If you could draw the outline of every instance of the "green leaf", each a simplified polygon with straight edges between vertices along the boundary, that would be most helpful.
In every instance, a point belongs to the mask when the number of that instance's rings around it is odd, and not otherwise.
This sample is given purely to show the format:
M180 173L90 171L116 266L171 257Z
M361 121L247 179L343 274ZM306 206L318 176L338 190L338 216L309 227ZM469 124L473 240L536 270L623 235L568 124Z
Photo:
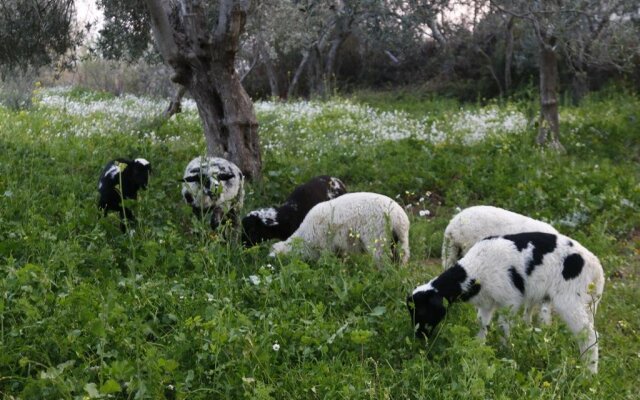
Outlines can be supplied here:
M97 389L96 384L94 383L87 383L84 387L84 389L88 394L90 398L99 398L102 396L101 395Z
M384 315L386 311L386 307L384 306L378 306L374 308L369 315L372 316L380 316Z
M121 390L119 383L112 379L108 379L100 388L100 392L104 394L108 394L120 392Z

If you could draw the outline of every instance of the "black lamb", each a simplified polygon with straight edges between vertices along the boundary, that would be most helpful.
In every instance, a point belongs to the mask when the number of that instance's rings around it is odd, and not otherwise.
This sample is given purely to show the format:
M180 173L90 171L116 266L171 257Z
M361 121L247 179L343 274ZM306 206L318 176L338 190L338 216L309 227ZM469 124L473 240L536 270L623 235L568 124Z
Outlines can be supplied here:
M121 228L125 232L127 222L134 222L135 218L133 212L122 203L122 199L137 199L137 192L141 189L146 189L151 169L150 162L143 158L137 158L134 160L118 158L107 163L102 172L99 179L98 186L99 197L98 206L106 216L109 211L117 211L122 219Z
M346 193L345 185L339 178L324 175L315 177L307 182L296 187L286 200L284 204L278 207L264 208L252 211L242 219L243 237L243 244L248 247L270 239L286 240L300 225L311 208L319 203L336 198Z

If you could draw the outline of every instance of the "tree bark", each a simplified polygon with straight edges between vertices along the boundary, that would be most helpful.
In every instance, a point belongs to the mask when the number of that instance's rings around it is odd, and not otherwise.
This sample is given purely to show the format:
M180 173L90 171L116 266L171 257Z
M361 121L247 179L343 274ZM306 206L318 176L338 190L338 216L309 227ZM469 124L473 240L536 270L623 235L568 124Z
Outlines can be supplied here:
M585 97L589 90L588 79L588 73L581 68L576 67L573 72L571 89L572 95L572 101L574 105L578 105L583 98Z
M174 96L166 110L163 112L162 116L164 119L168 119L175 114L182 112L181 106L181 102L183 97L186 92L186 87L179 85L176 89Z
M301 76L305 69L306 69L313 50L308 48L304 53L302 59L295 72L287 92L287 98L292 98L296 94Z
M240 35L244 28L247 6L247 2L239 0L219 0L218 21L214 31L208 28L204 8L199 0L183 0L177 3L164 0L145 0L151 16L151 22L154 36L164 59L174 70L172 80L187 88L195 100L202 123L206 144L207 155L226 158L237 165L248 178L259 178L261 169L261 158L259 145L258 126L252 102L243 87L234 66Z
M270 87L271 95L274 98L280 98L280 91L279 87L278 78L273 62L269 53L264 47L261 52L261 56Z
M541 108L539 122L539 130L537 138L537 143L541 145L548 144L552 148L559 151L564 151L564 148L560 142L559 137L558 89L558 77L557 55L554 46L554 38L549 38L539 43L539 56L540 100Z

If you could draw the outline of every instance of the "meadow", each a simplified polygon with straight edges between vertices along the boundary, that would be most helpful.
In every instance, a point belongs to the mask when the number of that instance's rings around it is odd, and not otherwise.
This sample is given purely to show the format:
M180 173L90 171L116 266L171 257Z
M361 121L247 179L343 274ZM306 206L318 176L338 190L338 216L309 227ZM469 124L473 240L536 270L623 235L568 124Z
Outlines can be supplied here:
M640 366L640 99L636 94L614 89L590 96L579 106L561 106L562 139L567 151L561 155L535 146L535 103L527 99L469 105L409 92L367 93L324 101L256 103L263 153L263 179L246 186L245 211L280 203L296 185L320 173L341 177L350 191L374 191L395 198L410 214L412 258L405 268L387 261L379 268L366 255L341 258L328 254L311 263L292 256L270 260L268 244L245 249L233 238L227 240L209 231L207 221L198 220L181 200L179 179L188 160L203 152L204 141L194 103L185 103L184 112L163 123L155 118L167 104L162 101L68 88L37 89L32 110L0 110L0 397L11 399L163 398L170 399L489 399L636 399ZM600 372L594 377L581 365L575 340L556 316L551 326L527 325L515 319L510 342L503 345L496 325L490 331L486 345L478 342L474 308L467 304L454 304L437 337L425 342L415 339L404 300L413 288L439 274L443 229L457 210L476 204L491 204L547 221L582 243L600 258L608 278L596 321L600 345ZM134 206L139 223L133 232L122 234L115 214L102 219L96 207L98 175L106 162L118 156L148 158L153 169L150 185Z

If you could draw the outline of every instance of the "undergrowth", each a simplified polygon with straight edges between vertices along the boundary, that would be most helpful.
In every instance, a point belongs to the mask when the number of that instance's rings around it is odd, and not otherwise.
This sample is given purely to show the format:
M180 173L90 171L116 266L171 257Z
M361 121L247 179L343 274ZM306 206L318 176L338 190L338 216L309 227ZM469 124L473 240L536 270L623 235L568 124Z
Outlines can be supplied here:
M447 140L429 141L416 136L353 142L332 133L332 123L341 119L342 134L367 138L357 117L320 103L317 116L286 122L277 108L258 110L262 139L274 146L263 150L263 181L247 185L246 210L279 203L296 185L320 173L342 177L350 191L375 191L397 199L410 213L412 258L406 269L387 263L379 269L364 255L343 259L327 254L315 263L292 258L269 259L269 244L248 249L208 231L206 221L197 220L181 201L179 181L185 164L205 148L197 119L187 113L160 126L147 116L110 119L108 113L75 114L42 105L26 112L0 108L0 373L0 393L4 398L39 399L82 398L241 398L274 399L291 398L558 399L635 399L640 359L638 291L640 204L640 99L629 94L588 100L580 107L563 109L562 139L568 153L559 155L534 146L535 127L468 143L440 121L461 111L458 105L432 98L375 101L374 95L350 100L352 107L367 101L373 111L357 114L366 119L384 102L384 111L406 109L399 118L441 122ZM510 344L504 346L493 328L486 345L475 340L476 322L471 305L454 304L435 341L415 341L404 301L410 290L439 273L442 231L457 209L477 204L493 204L550 222L600 256L608 279L596 322L600 337L600 373L594 378L581 366L572 336L558 319L549 327L514 322ZM101 218L96 203L98 175L106 162L116 157L144 157L152 162L151 184L134 206L138 223L130 235L121 235L116 215ZM292 140L302 130L326 150L300 158ZM115 99L103 94L72 90L68 99L89 102ZM516 103L504 107L521 110Z

